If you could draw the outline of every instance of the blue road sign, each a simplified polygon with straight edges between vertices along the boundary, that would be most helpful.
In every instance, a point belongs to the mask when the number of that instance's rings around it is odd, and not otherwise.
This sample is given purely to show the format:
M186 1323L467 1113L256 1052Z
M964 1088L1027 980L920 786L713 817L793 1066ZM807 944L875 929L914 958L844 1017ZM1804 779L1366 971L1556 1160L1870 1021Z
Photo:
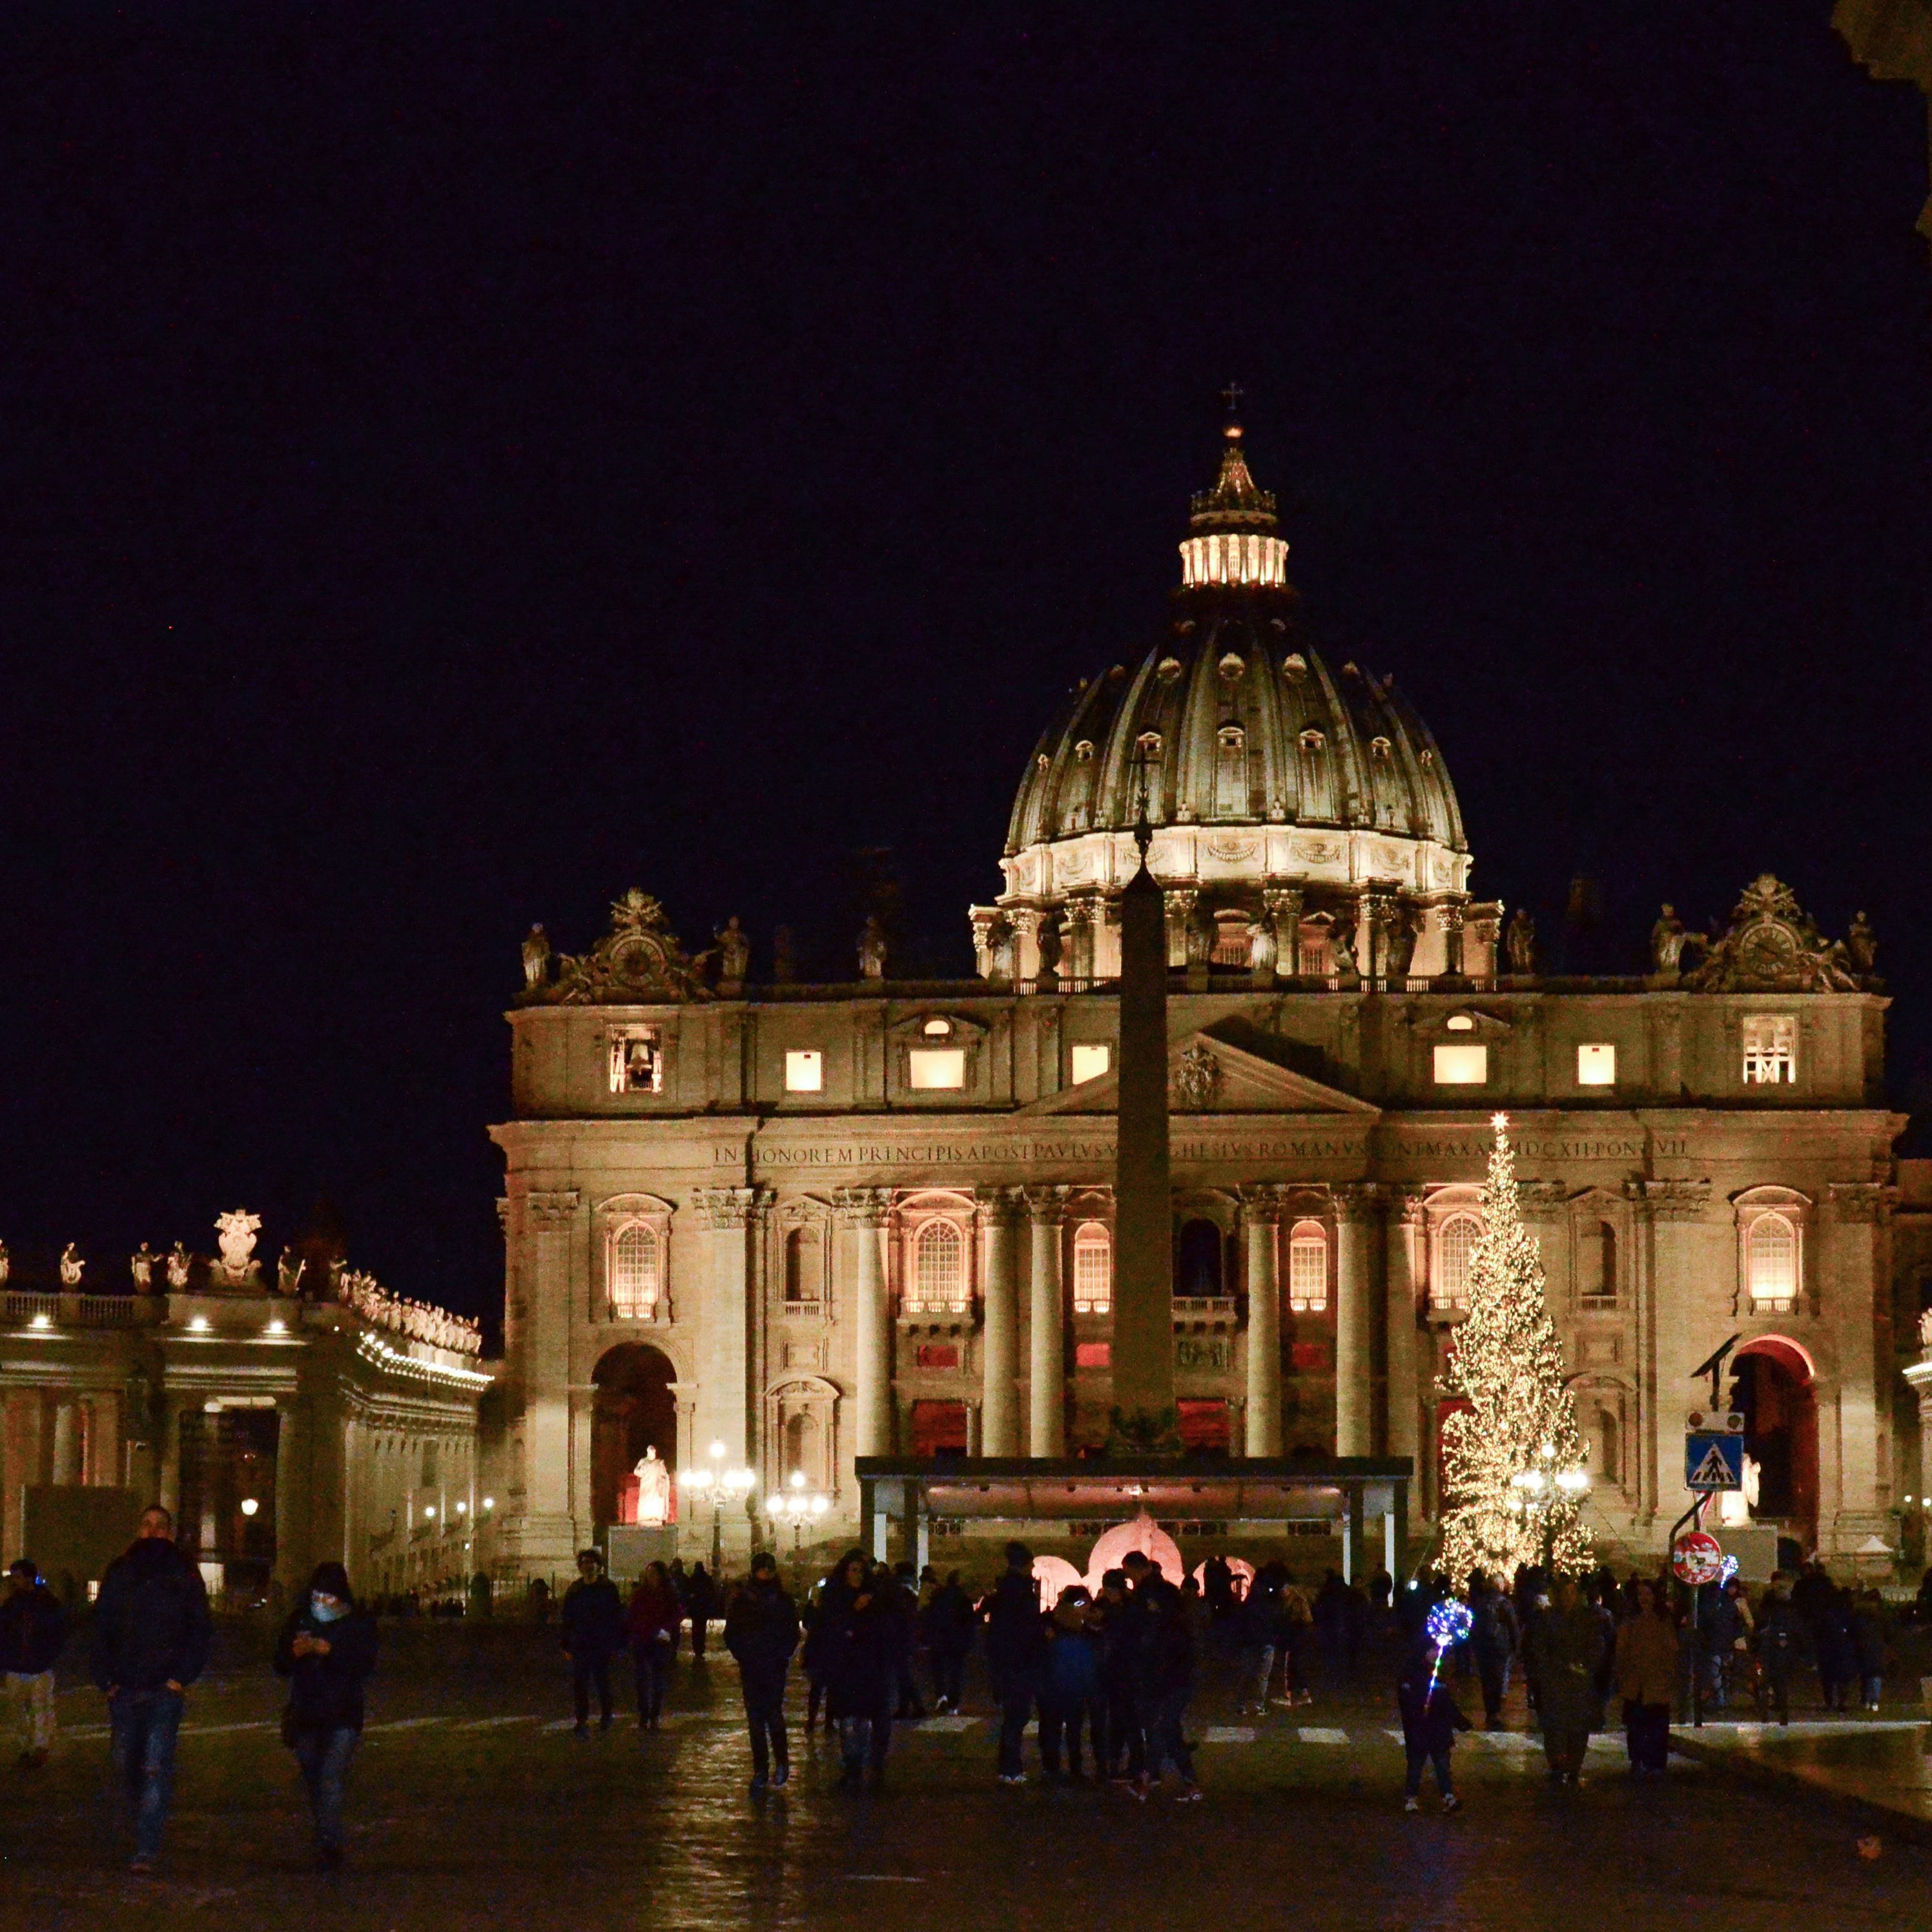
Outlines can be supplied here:
M1685 1486L1695 1492L1738 1490L1743 1487L1744 1438L1740 1434L1693 1432L1686 1436Z

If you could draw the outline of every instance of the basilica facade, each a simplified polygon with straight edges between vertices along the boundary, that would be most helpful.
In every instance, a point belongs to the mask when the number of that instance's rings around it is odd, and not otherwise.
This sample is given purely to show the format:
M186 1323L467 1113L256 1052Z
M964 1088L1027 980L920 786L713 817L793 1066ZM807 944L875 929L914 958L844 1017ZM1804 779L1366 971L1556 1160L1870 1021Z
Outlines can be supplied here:
M1409 1458L1417 1556L1436 1502L1441 1373L1461 1316L1492 1115L1508 1111L1592 1464L1588 1526L1606 1546L1654 1550L1683 1509L1685 1412L1711 1399L1692 1371L1732 1337L1719 1396L1744 1414L1756 1517L1806 1546L1875 1560L1898 1540L1900 1489L1918 1489L1917 1285L1900 1283L1892 1251L1898 1118L1882 1102L1884 1009L1866 928L1828 943L1774 878L1746 886L1726 929L1707 937L1660 918L1647 975L1586 980L1542 975L1527 924L1470 893L1472 858L1441 748L1390 677L1323 658L1298 628L1285 542L1231 424L1215 485L1194 499L1170 610L1142 658L1084 681L1040 740L1021 778L993 902L970 909L977 976L953 982L896 981L882 934L868 928L847 984L752 983L734 921L709 979L687 958L657 902L633 890L588 952L558 958L533 934L512 1029L512 1117L492 1130L506 1161L506 1309L496 1552L506 1574L548 1574L634 1508L632 1471L650 1450L678 1471L745 1470L750 1489L680 1491L679 1534L743 1548L764 1496L791 1490L826 1498L819 1538L856 1526L856 1456L1072 1457L1106 1441L1110 1412L1119 907L1143 816L1168 910L1175 1393L1184 1443L1208 1456Z

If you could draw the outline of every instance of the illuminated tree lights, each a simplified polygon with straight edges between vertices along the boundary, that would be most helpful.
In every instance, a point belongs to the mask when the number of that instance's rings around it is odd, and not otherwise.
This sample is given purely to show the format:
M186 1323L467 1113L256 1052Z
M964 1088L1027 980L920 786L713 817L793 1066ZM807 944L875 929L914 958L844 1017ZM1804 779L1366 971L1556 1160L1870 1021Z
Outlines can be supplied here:
M1544 1274L1535 1240L1524 1225L1504 1114L1493 1118L1496 1138L1480 1202L1483 1228L1468 1262L1468 1315L1457 1329L1442 1385L1444 1396L1460 1404L1443 1422L1441 1568L1460 1583L1478 1568L1507 1582L1519 1565L1551 1561L1558 1570L1580 1568L1591 1546L1580 1526L1583 1452L1556 1329L1545 1304Z

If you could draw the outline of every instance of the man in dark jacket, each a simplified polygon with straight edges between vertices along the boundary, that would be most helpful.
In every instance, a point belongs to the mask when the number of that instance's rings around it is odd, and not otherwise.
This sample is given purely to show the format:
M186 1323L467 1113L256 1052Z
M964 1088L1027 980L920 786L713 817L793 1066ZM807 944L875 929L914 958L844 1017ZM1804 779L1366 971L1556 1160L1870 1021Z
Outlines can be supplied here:
M0 1672L4 1674L8 1697L22 1712L25 1740L18 1761L21 1768L39 1768L46 1762L53 1738L56 1714L54 1667L65 1638L65 1617L60 1603L40 1580L33 1559L23 1557L10 1566L8 1594L0 1606Z
M994 1693L1001 1712L997 1774L1001 1784L1016 1785L1024 1782L1021 1740L1031 1713L1046 1648L1037 1584L1032 1573L1033 1556L1025 1544L1014 1541L1006 1546L1006 1570L981 1603L980 1612L986 1627L986 1648Z
M971 1648L976 1627L973 1605L955 1569L920 1613L922 1632L928 1651L939 1712L957 1711L962 1699L965 1663Z
M600 1701L600 1730L608 1732L614 1720L609 1666L611 1658L626 1646L629 1629L616 1586L604 1574L601 1552L587 1548L578 1557L579 1579L564 1594L560 1617L562 1649L572 1659L576 1736L588 1736L589 1693L594 1682Z
M1184 1731L1186 1711L1192 1690L1195 1660L1192 1636L1182 1593L1142 1552L1132 1551L1124 1560L1139 1616L1138 1690L1148 1740L1148 1768L1130 1789L1142 1800L1171 1762L1181 1780L1177 1802L1196 1802L1202 1798Z
M1756 1636L1766 1693L1782 1726L1790 1723L1790 1688L1792 1675L1802 1661L1809 1639L1793 1600L1791 1580L1782 1570L1772 1573L1769 1588L1757 1612Z
M195 1682L206 1665L212 1631L206 1592L199 1570L172 1540L171 1514L158 1504L142 1512L136 1540L107 1568L94 1610L90 1643L92 1676L109 1697L114 1762L134 1810L135 1853L130 1869L141 1874L153 1870L170 1811L176 1746L186 1687Z
M740 1666L743 1697L750 1730L753 1768L751 1789L754 1796L766 1790L768 1777L781 1788L789 1778L788 1748L782 1711L788 1663L799 1642L800 1624L795 1605L781 1586L776 1558L766 1551L754 1556L748 1580L734 1593L726 1610L724 1645Z
M290 1696L283 1719L284 1741L296 1756L310 1802L316 1856L323 1869L338 1869L344 1861L342 1814L347 1773L365 1721L363 1683L376 1667L379 1638L374 1619L356 1604L343 1564L325 1561L314 1571L308 1589L281 1629L274 1658L275 1672L290 1680Z

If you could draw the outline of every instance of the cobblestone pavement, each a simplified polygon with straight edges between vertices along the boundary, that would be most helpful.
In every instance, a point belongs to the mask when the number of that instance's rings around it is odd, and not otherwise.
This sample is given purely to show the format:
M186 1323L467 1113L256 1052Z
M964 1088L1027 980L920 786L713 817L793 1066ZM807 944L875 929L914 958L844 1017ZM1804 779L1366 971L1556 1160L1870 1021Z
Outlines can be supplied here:
M1679 1765L1660 1786L1633 1786L1606 1740L1580 1792L1551 1793L1530 1739L1467 1739L1456 1755L1463 1813L1405 1816L1391 1710L1364 1698L1238 1724L1210 1709L1194 1724L1207 1803L1138 1804L1114 1789L996 1788L985 1718L897 1731L886 1790L856 1798L832 1790L830 1748L798 1741L791 1787L752 1801L732 1667L679 1668L666 1730L646 1740L624 1716L608 1737L571 1736L554 1636L419 1628L394 1636L371 1695L371 1727L351 1782L350 1869L326 1878L311 1870L299 1790L274 1729L280 1689L259 1666L232 1660L196 1694L182 1743L176 1818L161 1874L151 1880L124 1874L124 1840L104 1826L100 1702L85 1688L62 1694L64 1734L52 1765L32 1774L0 1768L0 1924L34 1928L200 1925L374 1928L572 1925L929 1928L940 1915L987 1932L1088 1923L1264 1923L1286 1917L1325 1927L1571 1928L1621 1913L1636 1924L1700 1920L1735 1928L1924 1926L1932 1852L1889 1838L1876 1862L1858 1856L1859 1826L1736 1784L1718 1769Z

